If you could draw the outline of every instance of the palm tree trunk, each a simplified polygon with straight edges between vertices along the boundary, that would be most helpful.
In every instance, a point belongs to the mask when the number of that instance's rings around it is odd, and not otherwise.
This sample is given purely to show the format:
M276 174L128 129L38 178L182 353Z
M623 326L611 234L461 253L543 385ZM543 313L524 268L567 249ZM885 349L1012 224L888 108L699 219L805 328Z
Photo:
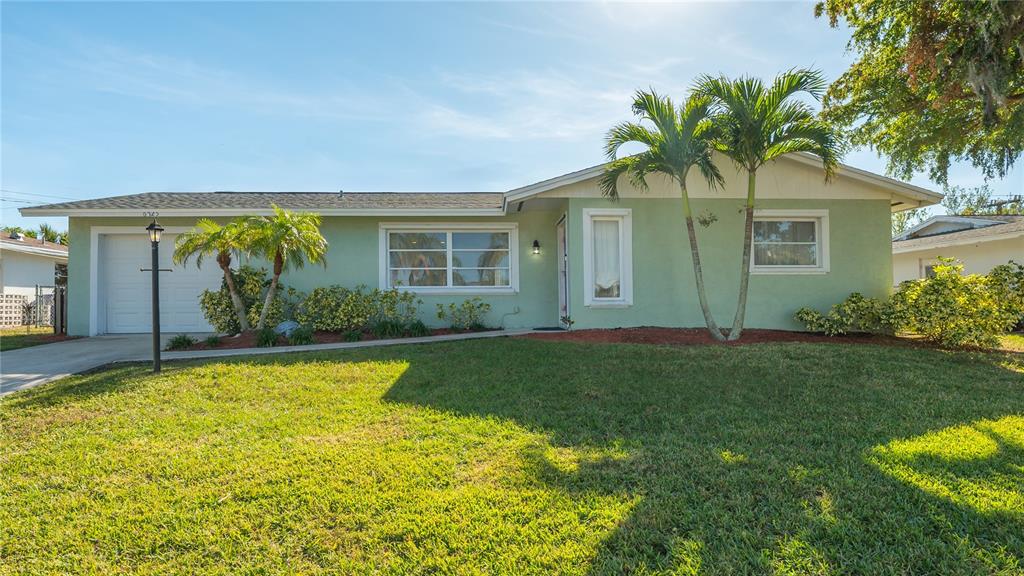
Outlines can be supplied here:
M256 330L260 330L264 328L271 304L275 295L280 276L283 270L283 259L279 250L275 256L273 277L267 293L263 307L261 311Z
M681 183L681 190L684 214L687 230L699 301L706 325L714 339L718 341L725 341L725 337L715 321L708 305L700 258L693 221L692 212L685 183Z
M756 178L756 172L751 170L748 174L748 191L745 212L744 239L743 252L740 276L740 284L738 302L733 324L727 340L733 341L739 339L743 329L748 290L750 271L750 264L752 245L752 235Z
M228 288L230 297L238 320L241 332L248 332L250 329L244 304L238 292L229 266L221 266L224 274L226 284Z

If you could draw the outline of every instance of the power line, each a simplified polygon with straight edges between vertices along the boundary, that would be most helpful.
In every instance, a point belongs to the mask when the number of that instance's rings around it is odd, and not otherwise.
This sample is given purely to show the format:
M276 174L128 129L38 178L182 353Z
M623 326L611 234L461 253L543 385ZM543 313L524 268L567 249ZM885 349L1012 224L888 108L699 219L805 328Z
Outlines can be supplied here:
M25 192L17 191L6 189L0 189L0 193L1 192L9 194L18 194L28 196L35 196L40 197L61 199L72 200L77 200L77 198L70 197L57 195L46 194L30 192Z

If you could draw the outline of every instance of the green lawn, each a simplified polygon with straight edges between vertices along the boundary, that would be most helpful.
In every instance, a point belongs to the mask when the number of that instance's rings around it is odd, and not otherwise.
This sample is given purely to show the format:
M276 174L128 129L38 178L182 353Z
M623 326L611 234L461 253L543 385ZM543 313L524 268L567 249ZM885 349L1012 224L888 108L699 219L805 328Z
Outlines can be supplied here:
M23 326L25 327L20 327L0 329L0 352L48 343L54 341L54 329L50 327Z
M0 573L283 574L623 574L1021 574L1024 570L1024 353L956 353L919 348L837 344L780 344L667 348L641 345L588 345L501 338L475 341L171 365L158 378L135 366L82 376L0 400Z

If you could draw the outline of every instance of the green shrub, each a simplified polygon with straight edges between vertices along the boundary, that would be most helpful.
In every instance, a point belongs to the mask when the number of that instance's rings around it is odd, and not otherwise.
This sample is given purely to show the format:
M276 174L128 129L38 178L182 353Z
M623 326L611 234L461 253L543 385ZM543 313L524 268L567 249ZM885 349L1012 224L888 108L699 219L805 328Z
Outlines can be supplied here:
M350 342L357 342L363 339L363 333L359 330L351 330L346 332L344 336L345 341Z
M854 292L843 302L832 306L828 313L824 315L817 311L806 307L798 310L795 315L795 319L805 324L808 331L812 332L823 333L830 336L842 335L854 332L865 333L876 333L884 331L882 319L884 304L876 299L865 298L862 294Z
M373 296L376 307L375 321L393 321L408 327L415 319L421 302L413 292L393 288L385 291L373 290Z
M885 303L880 303L853 293L847 301L833 307L826 316L805 307L796 312L795 318L805 324L809 330L833 335L844 334L852 330L917 333L930 341L949 347L998 347L1000 336L1011 330L1024 314L1024 268L1013 262L996 268L988 275L963 275L963 266L951 259L944 259L934 269L934 276L926 279L903 282Z
M914 332L933 342L952 347L999 347L999 336L1009 331L1020 317L1022 310L1018 302L1003 300L1010 284L988 275L962 275L963 266L951 260L945 260L934 268L935 276L922 280L902 283L892 299L891 310L887 315L887 321L895 330Z
M375 337L379 339L383 339L400 338L406 336L407 326L398 320L383 319L375 322L372 327L372 331Z
M277 345L279 336L272 327L267 326L256 332L256 345L259 347L271 347Z
M288 337L288 341L290 345L308 345L315 344L312 327L305 325L301 325L294 329Z
M168 350L183 350L189 348L197 343L197 340L187 334L179 334L171 338L166 348Z
M309 325L318 330L336 332L345 332L366 327L375 313L376 308L373 301L372 293L366 293L362 286L352 290L336 285L312 290L296 314L296 320L305 325Z
M231 272L251 326L255 327L264 303L265 290L269 287L270 280L266 270L243 266ZM236 334L241 330L225 283L222 279L221 288L216 291L204 290L200 296L200 306L206 319L219 334ZM302 296L296 290L280 285L278 292L271 304L271 308L267 320L267 326L275 326L287 316L288 312L293 306L292 302Z
M212 348L219 347L222 343L220 336L216 335L212 335L207 337L204 341L204 343L208 348Z
M363 330L381 323L407 325L415 319L420 302L414 293L395 289L383 291L378 289L367 291L365 285L352 289L335 285L313 290L296 312L296 319L303 324L308 324L319 330L335 332L346 332Z
M441 304L437 304L437 319L448 322L453 330L476 330L484 328L483 318L490 310L492 306L477 296L463 301L459 306L452 302L446 307Z
M995 291L998 299L1007 309L1007 314L1016 316L1017 320L1013 329L1024 330L1024 266L1011 260L1008 264L996 266L989 274L991 289Z
M422 321L417 319L409 323L406 328L406 335L410 337L422 337L431 335L431 331Z

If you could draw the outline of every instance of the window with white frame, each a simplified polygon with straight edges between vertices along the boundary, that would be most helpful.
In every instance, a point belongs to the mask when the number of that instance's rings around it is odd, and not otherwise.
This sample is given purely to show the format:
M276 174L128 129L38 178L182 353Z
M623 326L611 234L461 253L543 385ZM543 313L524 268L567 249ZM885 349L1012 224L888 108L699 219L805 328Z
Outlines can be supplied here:
M620 306L632 304L632 280L631 211L627 209L584 209L583 214L584 225L583 229L585 292L584 304L590 306Z
M420 291L508 291L514 289L516 248L515 227L486 227L467 225L408 227L404 225L382 226L382 285L389 288L403 287Z
M752 266L754 271L764 273L823 273L828 271L828 212L823 210L781 211L763 210L755 213L752 242L753 253Z

